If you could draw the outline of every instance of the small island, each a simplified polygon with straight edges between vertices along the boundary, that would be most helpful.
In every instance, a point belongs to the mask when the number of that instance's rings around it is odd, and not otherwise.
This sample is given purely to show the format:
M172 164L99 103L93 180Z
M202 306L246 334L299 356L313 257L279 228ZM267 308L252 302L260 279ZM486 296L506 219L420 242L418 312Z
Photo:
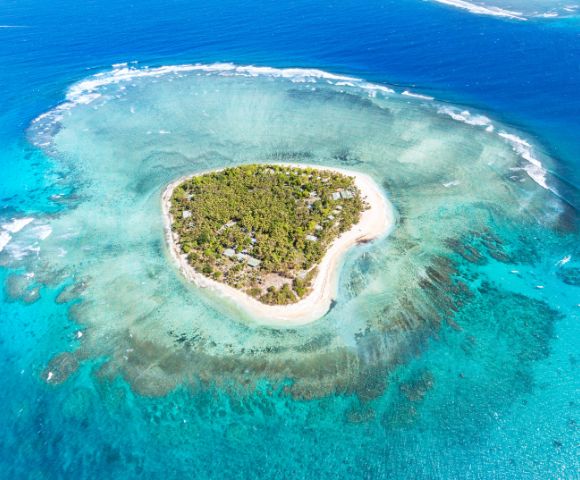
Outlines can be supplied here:
M302 310L306 317L320 316L327 311L335 293L336 283L334 268L343 252L354 244L370 240L386 232L392 223L392 212L388 203L372 180L366 175L334 169L290 164L249 164L207 172L180 179L168 186L163 196L167 235L171 250L185 276L200 286L212 286L246 306L257 316L295 318Z

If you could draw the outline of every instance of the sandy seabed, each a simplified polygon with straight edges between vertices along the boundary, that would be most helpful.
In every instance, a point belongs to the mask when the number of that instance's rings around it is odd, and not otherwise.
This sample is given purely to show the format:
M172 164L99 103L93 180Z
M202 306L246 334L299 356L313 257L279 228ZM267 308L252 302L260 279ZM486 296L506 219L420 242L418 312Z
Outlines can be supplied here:
M312 287L309 294L296 303L285 305L267 305L237 289L209 278L196 271L187 261L187 256L181 252L177 236L171 228L172 222L170 211L170 202L174 189L185 180L197 176L207 174L210 170L182 177L168 185L162 195L162 205L165 233L170 253L184 276L200 288L210 289L227 302L241 310L258 323L275 326L292 326L308 324L324 316L328 311L337 294L339 270L345 253L352 247L387 235L392 230L395 220L394 208L376 183L368 174L337 168L303 164L277 163L275 164L295 168L312 168L322 171L331 171L352 177L362 196L370 208L362 212L359 222L333 242L318 265L318 273L312 282ZM213 169L219 171L224 169Z

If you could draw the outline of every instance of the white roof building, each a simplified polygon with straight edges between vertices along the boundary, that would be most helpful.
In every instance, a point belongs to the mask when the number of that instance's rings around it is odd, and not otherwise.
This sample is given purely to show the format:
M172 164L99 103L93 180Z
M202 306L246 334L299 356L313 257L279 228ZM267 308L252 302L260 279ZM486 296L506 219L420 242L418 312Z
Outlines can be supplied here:
M348 190L343 190L345 191L340 192L341 197L344 199L352 199L354 196L352 192Z
M248 256L247 258L247 262L250 267L257 268L261 263L261 261L251 256Z

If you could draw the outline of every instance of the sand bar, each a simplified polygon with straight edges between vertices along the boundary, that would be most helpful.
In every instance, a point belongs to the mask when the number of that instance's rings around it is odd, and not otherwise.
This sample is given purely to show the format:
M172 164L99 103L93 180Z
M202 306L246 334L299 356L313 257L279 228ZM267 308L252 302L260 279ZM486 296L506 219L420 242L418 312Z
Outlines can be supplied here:
M392 230L395 220L394 209L377 184L369 175L344 169L323 166L277 162L273 164L297 168L312 168L322 171L332 171L353 177L363 199L370 205L362 214L359 222L333 242L318 265L318 275L313 279L310 293L296 303L285 305L267 305L233 287L206 277L192 268L187 260L187 256L180 251L176 236L171 227L170 200L174 189L187 179L223 169L210 170L183 177L169 184L164 191L162 197L162 206L166 238L171 256L176 262L183 275L199 287L210 289L225 301L240 309L256 322L267 325L279 326L284 325L292 326L308 324L324 316L328 311L337 293L339 271L344 254L355 245L385 236Z

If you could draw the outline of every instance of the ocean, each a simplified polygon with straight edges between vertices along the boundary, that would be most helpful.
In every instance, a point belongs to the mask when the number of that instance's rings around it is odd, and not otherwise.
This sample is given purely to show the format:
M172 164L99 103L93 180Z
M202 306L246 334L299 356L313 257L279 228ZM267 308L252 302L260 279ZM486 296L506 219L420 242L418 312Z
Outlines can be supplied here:
M580 255L578 211L580 201L580 25L575 2L448 2L413 0L354 1L142 2L7 0L0 7L0 373L5 385L0 391L0 476L8 478L204 478L573 479L578 478ZM184 282L169 260L163 240L159 195L165 185L181 175L227 165L273 160L336 166L367 172L380 184L398 211L398 223L390 237L350 251L341 268L338 300L327 316L306 327L282 329L256 323L223 301Z

